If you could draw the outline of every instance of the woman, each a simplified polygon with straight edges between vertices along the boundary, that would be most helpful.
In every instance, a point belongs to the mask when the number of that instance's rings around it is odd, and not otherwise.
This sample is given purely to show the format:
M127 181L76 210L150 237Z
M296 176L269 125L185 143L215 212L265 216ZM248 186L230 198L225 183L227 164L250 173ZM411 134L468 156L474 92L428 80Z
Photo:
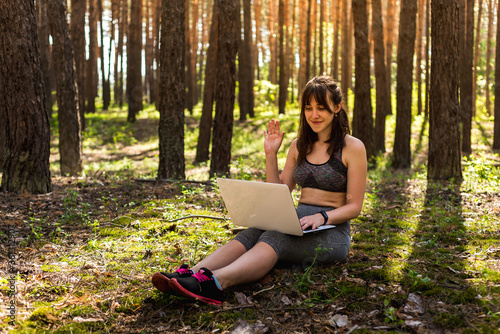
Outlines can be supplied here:
M367 163L365 147L361 141L349 135L350 130L347 115L342 106L342 93L336 82L324 75L310 80L303 91L301 102L299 137L292 142L288 152L284 169L279 174L277 155L284 136L278 121L271 120L266 131L264 144L266 159L267 182L281 183L286 184L292 192L297 184L302 188L297 212L303 229L315 229L324 224L333 224L337 227L298 237L274 231L266 231L250 228L242 231L234 239L211 254L191 269L186 265L182 265L173 273L155 273L152 278L153 285L162 292L173 290L183 295L211 304L220 304L223 299L223 289L232 286L255 281L265 276L279 260L302 264L307 263L320 246L322 250L316 260L321 263L341 262L346 259L350 246L350 221L361 213L366 183Z

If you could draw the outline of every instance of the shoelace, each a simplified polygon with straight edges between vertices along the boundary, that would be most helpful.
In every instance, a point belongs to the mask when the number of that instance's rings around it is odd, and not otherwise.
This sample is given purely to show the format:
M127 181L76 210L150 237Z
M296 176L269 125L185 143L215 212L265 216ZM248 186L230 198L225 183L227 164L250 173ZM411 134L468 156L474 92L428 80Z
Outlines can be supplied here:
M191 270L185 268L182 268L175 271L178 273L181 274L186 274L191 273Z
M195 277L199 282L208 281L212 279L203 273L205 272L199 272L193 275L193 277Z

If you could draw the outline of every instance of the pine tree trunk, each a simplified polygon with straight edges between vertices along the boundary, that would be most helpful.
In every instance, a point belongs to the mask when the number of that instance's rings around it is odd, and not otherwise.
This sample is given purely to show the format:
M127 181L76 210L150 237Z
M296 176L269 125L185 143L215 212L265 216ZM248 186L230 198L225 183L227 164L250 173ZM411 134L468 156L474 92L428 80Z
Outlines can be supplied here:
M500 98L495 98L494 103L494 131L493 138L494 136L493 144L492 148L496 150L500 150ZM496 39L496 45L497 45L495 53L495 77L500 79L500 46L500 29L500 24L497 24ZM496 97L500 96L500 85L495 85L494 92ZM500 0L497 3L497 18L500 18Z
M422 45L423 45L422 41L423 37L424 21L425 0L418 0L418 7L417 14L418 20L417 20L416 43L415 49L416 56L415 81L417 82L417 115L421 113L423 108L422 97Z
M466 0L465 5L464 12L465 21L463 25L465 29L463 37L464 41L460 48L462 52L461 57L460 96L460 106L462 117L462 153L467 155L471 153L471 136L472 114L473 98L472 94L473 86L473 44L474 39L473 36L474 31L473 22L474 24L473 14L474 0Z
M288 69L288 65L286 59L286 47L285 43L287 34L286 15L287 7L285 4L285 0L279 0L279 17L278 21L279 31L279 42L278 46L279 58L279 114L285 114L285 110L288 92L287 73Z
M243 0L243 8L244 18L243 27L244 32L243 34L244 38L240 43L241 48L238 54L239 60L239 70L238 74L239 78L239 96L240 116L240 120L246 120L247 116L253 117L254 99L253 88L254 84L253 75L252 34L251 19L251 4L250 0Z
M278 84L278 77L277 70L278 64L277 55L278 49L277 51L276 29L276 0L269 0L268 9L269 7L268 20L269 36L268 41L269 39L269 51L270 55L269 70L269 81L274 84Z
M191 86L193 73L192 72L191 62L192 52L191 47L190 28L189 24L190 18L190 10L189 12L190 4L190 0L185 0L185 35L184 33L186 39L185 44L185 61L186 65L185 86L185 107L192 116L193 112L193 104L194 106L192 86Z
M96 111L95 106L95 102L97 87L96 88L97 72L97 4L97 0L89 0L89 57L86 63L86 75L85 82L86 88L85 88L87 104L86 108L86 112L93 113Z
M396 26L396 0L387 0L387 7L386 22L387 22L385 35L386 41L386 64L388 92L392 97L392 75L393 53L395 39L397 35ZM389 98L389 102L390 108L389 113L392 114L392 100L393 99Z
M494 10L494 0L488 0L488 17L487 40L486 63L485 78L486 81L485 86L485 107L488 114L490 117L492 114L491 106L490 89L491 82L492 58L492 44L493 32Z
M2 0L0 4L0 76L3 80L0 86L0 105L3 111L1 116L6 138L2 176L2 187L3 191L43 194L52 191L49 163L50 153L50 128L48 115L45 105L44 83L42 77L36 19L36 13L33 0Z
M457 35L459 18L458 0L454 0L452 5L449 1L437 0L432 0L432 53L430 101L429 138L428 169L428 179L448 179L453 178L457 180L462 179L461 168L460 145L458 90L458 54L459 40Z
M53 70L53 62L50 54L49 31L49 24L47 16L47 0L38 0L36 3L38 7L38 36L40 48L41 64L44 82L44 87L46 98L45 102L49 115L52 117L54 100L52 96L52 89L54 85L52 81L53 75L50 70Z
M52 49L55 67L57 90L59 134L60 169L62 175L76 176L81 173L83 169L81 139L81 131L78 104L78 100L73 51L69 34L69 28L66 20L67 14L66 6L64 0L47 0L47 6L48 10L51 34L53 39L53 44Z
M392 164L393 168L411 168L411 150L410 146L411 134L411 107L412 101L413 61L415 46L417 3L413 0L402 0L400 12L400 22L397 61L397 101L396 130L394 146L394 152Z
M197 25L199 18L199 0L191 0L192 4L191 9L192 7L191 34L191 50L192 48L191 57L191 64L190 62L191 70L191 78L190 87L192 91L192 98L193 108L197 104L198 100L197 90L196 69L197 58L198 50L198 46L199 42Z
M3 167L4 156L6 141L6 126L5 121L1 121L3 122L0 122L0 171L3 171ZM7 118L4 108L2 99L0 96L0 119L2 120L6 120ZM3 92L2 83L1 70L0 73L0 92ZM0 185L0 191L1 189L1 183Z
M318 52L319 56L319 73L317 74L323 75L325 71L324 66L324 35L325 13L325 0L320 0L319 7L319 48Z
M85 128L85 50L85 24L86 2L85 0L72 0L71 5L71 14L70 31L75 63L75 68L76 80L78 91L78 108L80 115L80 123L82 132Z
M306 15L299 15L299 52L298 50L299 58L299 65L298 82L298 86L299 92L305 87L307 78L306 75L306 60L307 56L306 54L307 34L307 19ZM307 10L307 0L299 0L299 12L304 14Z
M238 38L239 0L216 0L219 16L219 23L217 59L216 90L216 110L214 122L212 153L211 165L209 174L211 178L216 175L229 175L230 171L229 166L231 159L231 146L232 132L234 117L235 88L236 76L236 57L238 45Z
M205 79L203 97L202 115L200 122L200 129L197 146L197 151L195 161L197 163L203 162L209 160L209 148L211 139L213 106L215 97L216 76L217 66L218 32L219 16L217 9L218 7L216 2L214 2L212 14L212 21L210 29L209 44L207 52L207 63L205 67Z
M356 45L355 52L355 68L356 76L354 92L355 98L352 126L353 128L353 136L361 140L365 145L368 158L374 156L372 111L370 89L370 60L367 56L369 53L368 28L368 22L367 5L366 0L352 0L352 9L354 24L354 36Z
M341 1L337 0L335 3L336 8L335 13L334 39L333 43L332 62L332 77L336 80L337 80L339 71L339 61L338 63L339 55L339 42L340 20L340 7ZM333 3L332 6L333 8Z
M120 4L119 11L120 9L119 34L118 46L119 60L119 71L117 72L115 86L115 100L121 109L123 105L124 101L124 82L123 78L124 70L124 41L127 34L128 20L128 0L118 0Z
M100 27L99 32L100 30L100 52L101 68L102 86L103 110L108 110L110 103L110 93L109 78L106 77L106 68L104 60L104 32L103 9L103 5L102 0L98 0L98 7Z
M431 4L430 0L426 0L426 39L425 62L425 90L425 116L428 117L429 111L429 101L430 79L430 51L431 43L430 39L431 11Z
M160 88L159 93L160 97L159 110L160 114L159 131L159 160L158 179L185 179L184 138L184 115L185 97L184 93L185 71L185 4L184 0L170 0L162 2L161 25L160 72Z
M474 52L473 67L473 84L472 95L473 99L472 106L472 115L476 115L476 106L477 86L478 72L480 51L481 33L482 16L483 8L483 0L479 0L478 5L478 15L476 27Z
M372 27L374 43L375 78L376 80L376 116L374 138L374 145L375 152L385 152L385 131L386 115L388 115L390 111L390 103L389 105L390 94L388 90L385 60L384 27L382 17L382 9L381 0L372 0Z
M142 108L143 95L142 84L141 64L142 62L142 17L142 0L135 0L131 2L130 19L127 42L127 75L126 90L128 105L128 112L127 121L132 123L136 121L136 115Z
M343 104L345 110L348 110L348 105L347 101L348 95L348 91L350 84L350 68L349 70L350 62L349 58L350 54L351 42L349 36L349 25L350 9L349 0L343 0L343 9L342 42L342 47L341 78L341 87L343 96L345 100Z
M254 63L254 68L256 72L256 79L261 81L259 61L259 56L263 53L261 52L262 42L262 35L261 31L262 23L262 0L254 0L254 9L255 31L255 35L256 37L255 42L255 46L254 50L255 50L253 59Z

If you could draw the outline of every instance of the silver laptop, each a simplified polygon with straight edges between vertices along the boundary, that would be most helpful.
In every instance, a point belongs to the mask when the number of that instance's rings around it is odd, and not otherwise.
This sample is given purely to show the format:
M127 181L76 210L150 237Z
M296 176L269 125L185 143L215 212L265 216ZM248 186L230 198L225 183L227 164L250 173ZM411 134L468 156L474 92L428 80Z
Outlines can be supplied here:
M284 184L218 178L217 182L227 209L233 223L239 226L252 227L264 230L273 230L292 235L301 236L305 233L315 232L336 227L333 225L325 225L313 230L302 230L288 186Z

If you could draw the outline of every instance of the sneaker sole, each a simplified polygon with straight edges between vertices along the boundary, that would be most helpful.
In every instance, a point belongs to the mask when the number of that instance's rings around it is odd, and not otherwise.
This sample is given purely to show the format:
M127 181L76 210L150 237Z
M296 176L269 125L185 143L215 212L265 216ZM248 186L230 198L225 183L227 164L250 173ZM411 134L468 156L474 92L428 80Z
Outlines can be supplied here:
M219 305L223 302L222 301L216 300L202 296L195 294L181 286L177 281L175 278L170 280L169 281L170 288L179 293L187 297L202 301L203 302L209 304L215 305Z
M169 284L170 280L169 278L165 276L160 273L155 273L152 277L152 284L153 284L155 288L164 293L170 292L172 289Z

